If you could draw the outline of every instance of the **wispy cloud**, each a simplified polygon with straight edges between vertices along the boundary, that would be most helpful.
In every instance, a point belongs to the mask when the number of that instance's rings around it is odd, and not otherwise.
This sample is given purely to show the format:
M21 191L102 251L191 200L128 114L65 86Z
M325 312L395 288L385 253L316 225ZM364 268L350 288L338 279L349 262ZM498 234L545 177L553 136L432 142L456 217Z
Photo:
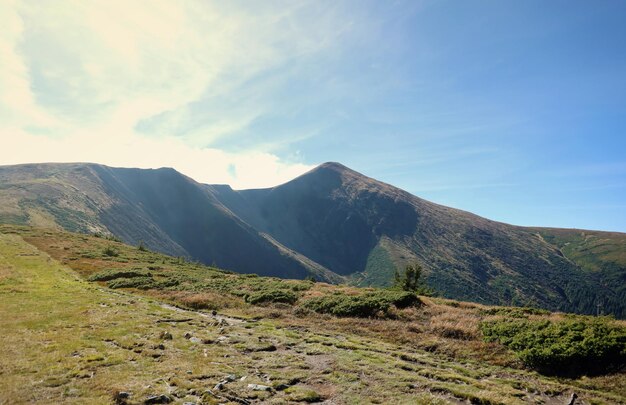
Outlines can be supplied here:
M254 4L190 1L177 2L153 1L149 3L120 1L94 2L69 1L55 4L7 0L0 5L0 113L1 162L87 160L127 166L152 166L171 165L202 181L227 182L239 187L272 185L307 170L311 166L279 158L267 150L285 142L284 133L277 139L259 139L256 145L229 152L219 150L213 144L242 134L262 117L276 110L277 94L286 89L304 61L318 58L322 60L341 50L343 36L353 28L336 5L324 6L314 2ZM310 129L293 136L293 140L301 140L315 131ZM258 170L247 169L253 159ZM281 102L288 108L291 104L282 98Z

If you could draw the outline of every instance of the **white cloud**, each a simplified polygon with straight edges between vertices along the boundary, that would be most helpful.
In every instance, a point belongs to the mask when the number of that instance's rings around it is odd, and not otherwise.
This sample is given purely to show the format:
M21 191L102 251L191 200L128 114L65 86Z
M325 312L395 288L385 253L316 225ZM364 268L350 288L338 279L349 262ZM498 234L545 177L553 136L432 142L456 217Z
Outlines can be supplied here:
M194 1L67 1L54 3L6 0L0 3L0 101L0 164L49 161L90 161L113 165L139 167L171 166L200 181L215 183L229 183L238 188L274 185L304 172L312 166L283 160L264 149L227 152L210 147L213 141L236 135L273 107L265 96L275 85L284 88L288 78L276 80L276 75L262 85L248 86L249 82L281 67L297 65L302 58L326 52L340 52L338 39L351 27L336 10L314 2L266 4ZM195 109L192 115L190 106L208 98L207 111ZM232 105L211 110L222 98L230 98ZM137 125L144 122L152 122L150 131L138 132ZM305 135L294 132L293 139L302 139ZM200 124L194 121L199 115L203 117ZM273 145L269 139L259 145Z
M179 139L169 138L156 140L136 135L130 136L108 136L101 134L95 134L98 143L94 144L92 137L76 135L62 138L51 138L34 135L23 132L8 136L3 135L2 149L0 147L0 163L5 164L16 164L28 162L89 162L100 163L118 167L132 167L147 168L172 167L200 182L212 184L229 184L236 189L240 189L270 187L287 181L311 169L310 165L282 161L274 155L261 152L228 153L215 148L197 148L187 145Z

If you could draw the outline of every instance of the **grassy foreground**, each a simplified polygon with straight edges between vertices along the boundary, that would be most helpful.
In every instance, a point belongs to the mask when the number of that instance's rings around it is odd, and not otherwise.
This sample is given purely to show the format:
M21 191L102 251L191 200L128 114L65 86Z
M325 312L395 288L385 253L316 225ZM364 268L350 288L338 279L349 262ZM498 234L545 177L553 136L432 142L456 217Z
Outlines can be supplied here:
M38 403L143 403L150 397L164 396L175 403L282 403L323 402L335 404L389 403L393 404L498 403L509 404L528 403L565 404L573 391L580 397L578 404L626 403L626 376L622 373L597 377L551 378L523 369L515 355L500 344L484 342L478 329L481 321L515 313L516 309L490 307L422 297L423 305L399 310L392 308L379 316L367 318L338 317L314 312L291 302L249 302L266 293L273 297L275 291L290 291L299 303L335 294L358 294L358 289L297 281L283 281L230 274L99 238L22 228L2 227L0 231L0 404ZM110 282L142 278L138 285L126 284L114 290L105 287ZM563 316L529 313L527 318ZM79 276L97 278L102 281L89 282ZM119 277L120 272L136 274L132 277ZM172 303L188 309L174 308L165 303Z

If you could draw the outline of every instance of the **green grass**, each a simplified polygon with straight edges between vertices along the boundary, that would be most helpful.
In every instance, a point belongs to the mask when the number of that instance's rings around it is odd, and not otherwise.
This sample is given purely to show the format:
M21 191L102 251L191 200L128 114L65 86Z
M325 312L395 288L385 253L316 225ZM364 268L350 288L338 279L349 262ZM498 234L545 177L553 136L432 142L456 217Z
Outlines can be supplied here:
M442 404L466 400L476 403L520 404L531 401L563 403L572 390L588 403L624 403L624 374L587 378L554 380L519 368L499 343L441 338L430 331L429 323L432 319L473 317L488 320L508 315L504 311L491 313L488 307L421 297L422 305L393 310L390 318L336 317L311 311L303 316L294 309L320 297L347 297L346 308L361 300L386 300L395 307L411 304L400 296L383 296L392 292L234 274L93 237L32 229L0 226L0 361L0 403L112 403L115 391L131 392L131 403L141 403L148 395L167 394L179 402L225 403L231 398L270 403L302 402L328 400L341 404L371 403ZM260 307L244 301L255 293L271 295L281 293L299 296L294 305L266 302ZM156 284L152 289L109 290L108 283L149 278ZM218 315L163 306L164 301L187 307L217 309ZM231 375L236 378L215 396L203 393ZM269 392L251 391L248 383L286 388ZM102 257L102 249L111 244L119 253L118 257ZM523 313L529 320L549 315ZM173 339L162 339L163 332L171 333ZM102 281L85 281L88 276ZM526 309L509 309L509 314Z

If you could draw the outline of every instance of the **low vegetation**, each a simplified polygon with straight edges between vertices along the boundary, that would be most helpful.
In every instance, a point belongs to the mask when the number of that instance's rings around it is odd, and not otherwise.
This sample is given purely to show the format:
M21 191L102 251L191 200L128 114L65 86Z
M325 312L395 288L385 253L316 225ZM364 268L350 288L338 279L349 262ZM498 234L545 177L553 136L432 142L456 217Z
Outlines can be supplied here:
M322 314L329 314L341 317L384 317L388 316L390 308L393 307L400 309L418 305L421 302L415 293L405 291L379 290L378 291L368 292L356 295L346 295L339 293L333 294L311 299L304 302L303 306L306 308Z
M580 317L570 317L560 321L521 319L498 319L486 321L480 327L487 341L497 341L514 350L524 364L543 373L561 375L575 375L601 373L618 369L626 364L626 327L615 324L611 318L584 319Z
M217 403L288 403L329 401L339 404L359 403L440 404L466 402L487 404L564 403L574 391L587 404L625 404L626 392L623 351L625 322L606 318L554 314L531 308L494 307L416 295L414 291L349 287L302 280L285 280L232 273L96 237L30 228L0 226L0 317L3 321L0 391L0 403L112 403L141 403L151 396L166 395L172 402ZM593 355L565 364L559 350L572 347L575 353ZM536 373L552 374L563 364L579 373L554 378ZM592 375L579 375L584 362L598 366ZM118 252L117 257L102 254L108 246Z

